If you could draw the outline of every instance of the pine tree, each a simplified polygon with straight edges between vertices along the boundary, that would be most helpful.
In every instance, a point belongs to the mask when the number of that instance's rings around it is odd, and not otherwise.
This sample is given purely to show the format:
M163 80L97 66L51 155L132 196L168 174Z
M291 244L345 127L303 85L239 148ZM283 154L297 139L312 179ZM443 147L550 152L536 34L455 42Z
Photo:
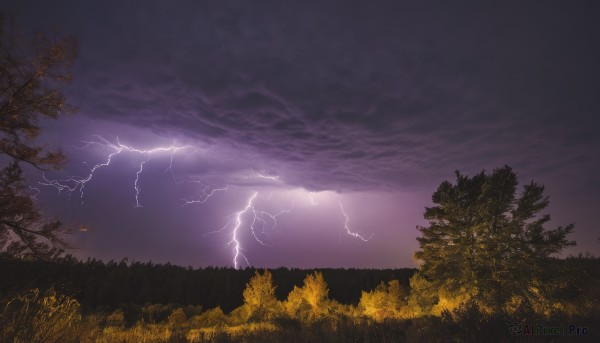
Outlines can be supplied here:
M21 171L21 162L42 170L60 168L65 159L60 151L46 149L34 142L41 130L38 124L40 118L56 119L59 115L74 110L71 106L67 105L61 88L64 83L70 81L71 77L69 70L74 61L76 51L75 40L71 37L62 37L54 35L36 34L32 40L27 40L11 21L0 16L0 163L4 163L0 183L0 252L21 257L25 256L50 257L57 255L66 246L60 238L63 229L58 221L45 219L40 209L32 200Z
M524 186L520 197L516 196L518 184L516 173L507 165L488 174L483 171L471 178L456 172L456 185L444 180L432 197L435 206L425 209L424 217L430 222L428 227L417 227L423 236L417 239L421 249L414 254L416 259L422 261L421 274L435 287L476 299L482 304L492 306L504 304L514 296L530 299L540 296L541 285L540 274L550 257L576 242L567 240L566 236L573 231L573 224L548 231L545 227L551 216L541 213L549 204L548 197L544 196L544 187L534 182Z
M22 172L17 163L12 163L0 171L0 250L4 250L9 256L22 257L53 257L59 255L63 252L62 248L66 245L61 238L62 229L60 221L53 219L45 219L38 209L32 194L28 194L29 189L22 177Z

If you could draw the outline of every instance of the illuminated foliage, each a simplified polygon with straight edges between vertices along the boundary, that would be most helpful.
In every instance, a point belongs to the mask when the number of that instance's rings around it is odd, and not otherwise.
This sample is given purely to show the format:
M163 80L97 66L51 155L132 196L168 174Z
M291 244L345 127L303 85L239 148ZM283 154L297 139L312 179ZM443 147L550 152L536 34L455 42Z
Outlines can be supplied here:
M182 307L176 309L169 315L168 320L169 324L172 326L180 326L187 321L187 317Z
M0 342L29 342L33 343L72 342L79 342L79 325L81 321L81 316L79 312L79 304L76 300L69 297L52 294L43 295L36 289L7 301L2 310L0 317Z
M123 327L125 324L125 317L123 312L121 309L117 309L106 317L106 325L108 326L112 326Z
M326 302L328 295L329 291L327 285L321 272L315 272L314 274L310 274L305 278L303 288L303 295L305 300L310 304L313 309L317 309L321 307Z
M559 292L579 290L574 295L534 304L514 295L504 308L486 308L479 302L435 286L418 272L410 279L411 291L406 304L406 294L399 281L382 282L372 291L364 291L357 307L328 300L328 287L320 273L308 274L302 287L295 287L289 294L285 305L290 314L279 313L275 316L259 316L251 311L259 303L245 304L226 314L219 307L200 313L200 306L148 305L136 308L142 317L136 317L133 304L124 304L110 315L90 313L83 318L79 315L79 303L71 298L50 293L43 297L38 290L4 301L0 315L0 342L155 342L346 342L449 341L493 341L506 334L508 322L548 322L547 311L555 323L570 322L574 317L581 328L595 327L599 315L597 306L599 271L597 259L569 259L554 261L564 271L555 282ZM245 288L255 289L245 293L249 297L255 294L270 299L275 288L268 274L264 272L255 274ZM564 281L573 277L580 281L572 285L574 289L561 288ZM600 336L588 336L594 342ZM565 312L566 305L570 306L569 312Z
M300 319L303 321L308 321L324 317L329 314L331 302L328 298L329 291L327 285L321 272L317 272L307 275L302 288L294 286L293 290L289 293L288 298L285 304L286 313L292 317Z
M362 314L377 321L381 321L387 318L396 318L400 316L400 310L402 306L406 304L406 293L397 280L392 280L387 285L383 282L379 284L375 290L368 292L363 291L358 307Z
M550 215L541 213L549 204L548 198L543 195L544 187L533 182L525 186L519 198L516 194L518 183L516 174L509 166L494 170L489 176L484 171L470 178L456 171L456 185L444 180L432 197L435 206L426 209L424 216L429 222L429 227L418 227L422 234L418 239L420 248L415 254L415 258L423 262L420 272L433 287L446 289L452 296L474 297L481 305L491 307L500 306L518 295L526 299L535 299L541 294L535 292L541 289L535 286L541 279L541 274L550 256L575 243L565 238L573 229L573 225L548 230L544 227L550 219Z
M273 317L282 311L282 306L275 296L275 287L272 281L272 274L266 270L261 275L257 270L243 291L244 302L243 306L247 307L250 318L257 319L268 319Z
M419 273L415 273L410 280L410 293L407 306L404 310L404 316L411 318L418 317L429 314L432 308L438 301L438 290Z
M199 315L192 317L190 320L193 327L211 327L223 323L227 322L227 316L225 315L220 307L216 307L218 308L211 309L204 312Z

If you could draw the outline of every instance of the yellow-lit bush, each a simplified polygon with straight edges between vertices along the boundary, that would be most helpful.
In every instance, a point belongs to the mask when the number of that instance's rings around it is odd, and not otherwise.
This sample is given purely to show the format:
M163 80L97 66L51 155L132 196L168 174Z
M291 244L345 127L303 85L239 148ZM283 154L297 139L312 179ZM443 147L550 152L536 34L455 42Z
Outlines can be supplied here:
M169 324L172 326L183 326L187 319L186 315L183 309L184 308L177 308L169 315L168 320Z
M220 307L217 307L206 311L199 315L191 317L189 321L191 327L194 328L212 327L216 325L225 323L229 320ZM232 314L233 317L233 311Z
M247 308L247 312L249 313L249 319L256 321L267 320L275 317L283 313L283 306L277 299L275 295L275 287L272 281L272 274L268 271L264 271L262 275L257 271L246 286L243 292L244 304Z
M151 343L168 342L172 336L172 330L168 325L154 324L149 324L137 323L134 327L127 329L120 327L106 327L103 331L94 341L96 343L112 343L116 342L131 343Z
M106 325L108 326L123 327L125 322L124 318L124 314L122 310L121 309L117 309L106 317Z
M444 288L440 288L438 291L438 302L431 309L431 314L437 316L441 316L442 312L446 310L451 311L459 308L463 304L467 303L472 299L472 295L464 289L454 292L450 292ZM479 310L486 310L481 305Z
M172 313L174 309L174 305L170 304L166 305L160 304L148 304L141 309L141 314L144 322L149 323L158 323L163 321L168 318L168 316ZM187 316L191 317L191 314L186 313Z
M4 303L0 319L0 342L23 342L32 343L41 342L45 343L60 342L79 342L81 337L80 325L81 321L81 316L79 311L80 305L75 299L65 296L53 294L42 295L39 290L35 289L19 295Z
M361 314L377 321L381 321L390 318L396 318L400 317L400 309L406 302L406 296L405 292L401 287L398 280L392 280L387 285L384 283L379 284L375 290L368 292L363 291L358 308Z
M419 317L430 314L430 312L433 306L438 303L438 290L422 276L417 271L410 279L410 293L407 306L403 308L401 312L403 317L412 318Z
M328 287L321 272L315 272L314 274L310 274L306 277L302 288L295 287L288 295L288 298L284 305L286 313L291 317L305 322L326 317L331 313L332 302L328 298Z

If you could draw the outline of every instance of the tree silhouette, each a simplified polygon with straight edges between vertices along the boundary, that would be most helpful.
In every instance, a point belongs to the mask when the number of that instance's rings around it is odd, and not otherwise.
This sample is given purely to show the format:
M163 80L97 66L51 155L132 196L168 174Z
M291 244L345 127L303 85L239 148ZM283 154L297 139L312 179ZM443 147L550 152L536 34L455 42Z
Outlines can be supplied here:
M429 222L428 227L418 227L423 236L417 239L421 249L415 253L415 258L423 262L420 272L434 287L469 298L475 298L482 304L492 306L504 304L515 296L530 300L543 295L542 271L551 255L558 253L565 247L576 244L565 237L573 231L573 224L547 231L544 226L550 219L550 215L540 213L549 205L549 199L543 195L544 187L534 182L524 186L520 198L516 196L518 183L516 173L507 165L487 175L484 171L472 177L465 176L456 171L456 185L444 180L432 197L435 206L426 209L424 216Z
M53 35L37 34L30 40L26 40L23 35L15 26L13 22L0 15L0 155L6 155L0 161L7 164L1 172L0 193L0 251L16 256L31 256L46 257L58 254L65 245L59 237L62 232L60 221L44 219L39 208L32 200L22 175L20 162L28 164L38 169L58 169L64 161L64 155L59 151L45 149L34 142L41 130L38 124L39 119L44 117L55 119L62 113L73 111L72 107L66 104L61 86L72 79L69 70L77 53L74 38Z

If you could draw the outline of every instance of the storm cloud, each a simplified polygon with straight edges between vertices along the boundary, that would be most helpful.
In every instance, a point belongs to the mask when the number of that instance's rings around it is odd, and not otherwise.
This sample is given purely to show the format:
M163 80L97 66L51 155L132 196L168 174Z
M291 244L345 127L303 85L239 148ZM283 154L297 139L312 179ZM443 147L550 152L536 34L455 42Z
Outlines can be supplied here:
M79 109L82 120L68 119L54 126L66 146L89 134L102 134L143 144L178 141L208 152L199 159L176 164L182 175L220 175L222 184L234 182L247 170L260 170L277 177L287 186L315 191L358 192L415 192L428 195L441 180L451 178L454 169L472 173L509 164L526 180L540 180L558 195L570 194L569 202L598 202L600 159L598 82L600 78L597 5L590 2L529 4L509 1L489 5L475 2L429 3L330 1L308 3L295 1L231 2L97 2L93 3L24 1L8 6L18 19L33 27L54 24L79 36L81 55L74 72L76 78L66 92ZM73 150L71 160L85 160L89 155ZM76 130L79 136L67 134Z

